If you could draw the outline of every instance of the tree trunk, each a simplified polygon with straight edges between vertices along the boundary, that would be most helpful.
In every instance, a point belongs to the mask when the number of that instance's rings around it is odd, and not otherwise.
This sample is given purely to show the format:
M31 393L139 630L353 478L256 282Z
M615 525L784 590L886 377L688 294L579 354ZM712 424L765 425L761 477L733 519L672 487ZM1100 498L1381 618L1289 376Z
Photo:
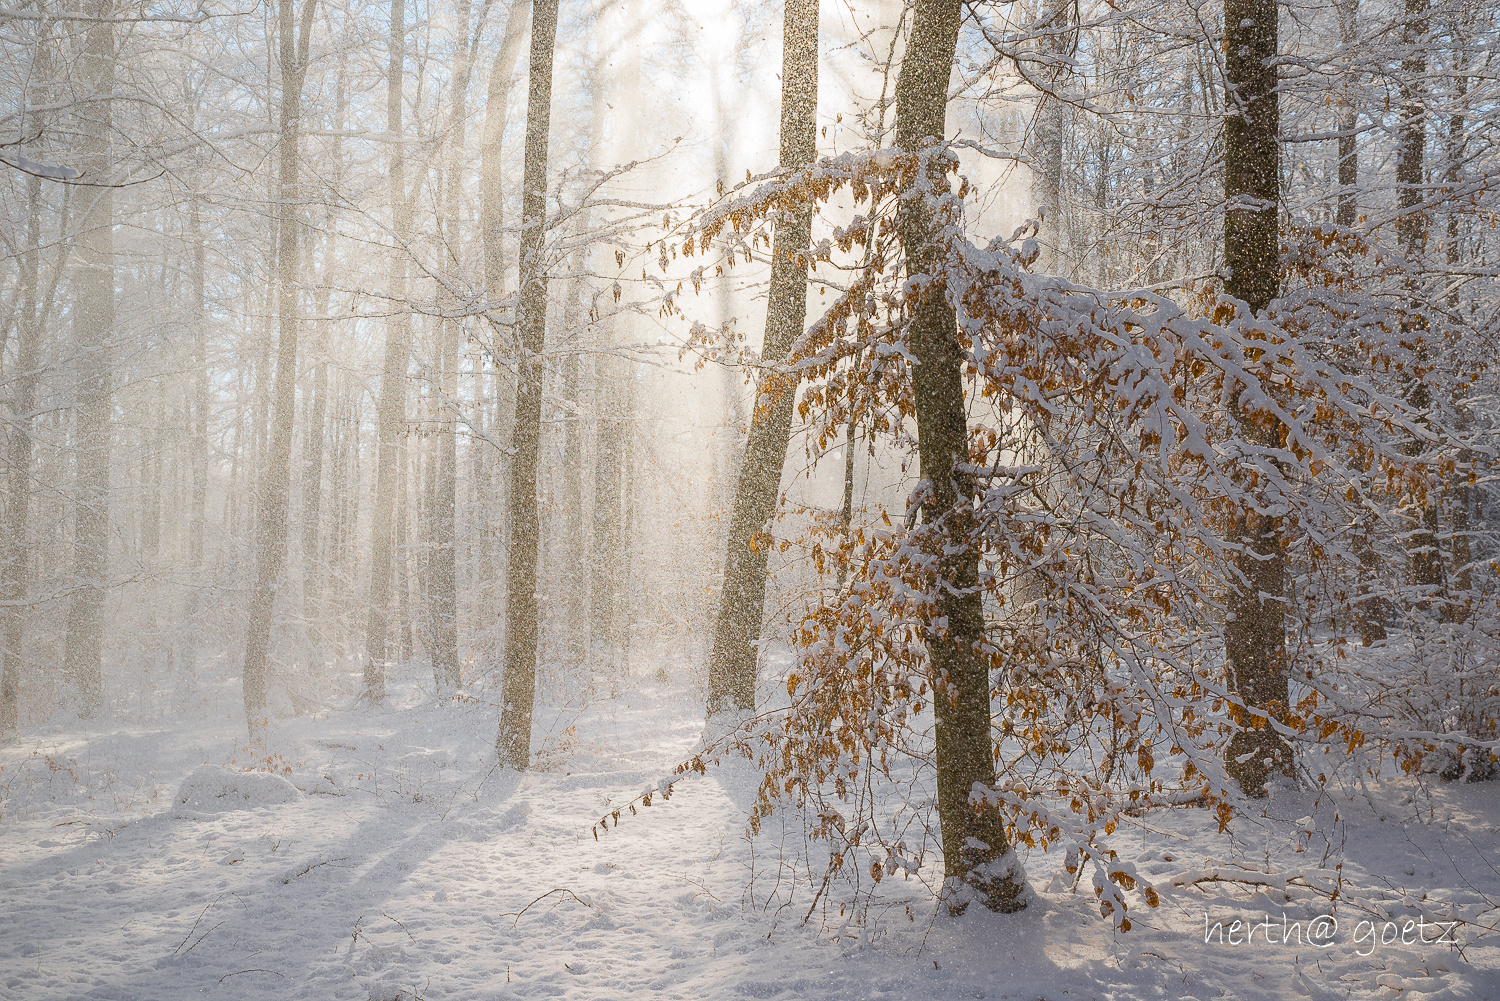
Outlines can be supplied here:
M623 526L625 519L625 482L629 463L627 451L633 435L628 415L630 404L628 367L612 356L600 355L595 363L595 405L599 414L595 445L594 495L590 595L591 644L595 660L619 670L625 644L625 582L628 572Z
M593 357L593 405L598 416L595 429L593 501L590 564L590 645L594 662L619 672L627 666L630 562L625 526L634 433L633 361L610 352L610 348L632 339L634 315L629 309L616 309L601 332L601 352ZM641 130L641 43L642 17L636 4L622 0L605 11L600 23L600 37L610 43L613 55L612 90L614 113L607 120L611 139L605 155L616 165L637 160Z
M299 308L297 287L299 235L296 205L299 183L298 147L302 90L315 0L304 0L299 33L294 17L293 0L279 0L279 56L282 86L279 139L279 178L277 208L277 354L273 387L272 434L257 511L255 579L251 596L242 684L247 723L254 738L257 724L265 718L267 702L267 666L272 615L287 555L291 452L296 397Z
M523 43L530 27L532 6L529 0L512 0L499 49L491 66L486 104L486 117L481 152L481 220L487 289L489 302L497 302L504 290L504 235L503 140L509 118L508 109L513 77Z
M40 178L27 177L27 225L26 248L20 259L21 308L18 323L17 368L9 427L7 457L9 479L6 506L6 534L0 568L0 597L6 604L3 610L4 626L0 640L0 745L16 736L19 719L19 684L24 662L25 601L31 560L29 529L30 480L32 472L32 419L38 375L40 330L38 300L41 217Z
M501 42L490 69L481 152L481 234L485 268L486 300L497 304L504 296L505 279L503 138L509 119L509 103L515 69L531 23L531 0L511 0ZM478 592L488 596L499 575L496 566L497 553L507 548L508 526L503 522L497 526L497 511L509 510L509 499L494 496L505 492L510 463L487 443L476 443L476 471L486 488L480 491L476 519L480 524ZM513 354L513 339L503 344L495 334L491 356L475 368L480 413L490 415L485 428L493 441L510 438L503 421L514 415L512 376L498 359ZM483 619L491 621L487 604Z
M1069 107L1055 95L1042 94L1036 114L1035 139L1037 162L1032 190L1036 213L1042 225L1042 253L1037 264L1038 269L1051 273L1056 272L1062 263L1064 241L1061 209L1065 130ZM1065 64L1069 56L1069 29L1073 0L1048 0L1043 17L1043 27L1047 34L1040 44L1046 61L1041 73L1051 89L1057 90L1066 73Z
M395 241L389 281L389 317L387 321L377 423L378 433L375 506L372 516L368 604L365 641L364 698L373 705L384 700L393 581L393 551L396 533L399 443L405 419L405 377L408 360L407 325L403 302L406 294L407 260L404 241L407 231L407 195L404 177L404 151L398 141L393 147L388 169ZM402 135L405 46L404 0L393 0L391 9L387 101L388 132L395 138Z
M1346 94L1340 98L1340 134L1337 141L1338 155L1337 174L1338 190L1335 221L1339 227L1352 227L1357 219L1358 156L1357 143L1358 105ZM1352 54L1358 41L1358 18L1359 0L1336 0L1336 11L1339 25L1340 41L1346 51ZM1349 84L1357 92L1357 76Z
M1400 214L1397 220L1397 233L1407 261L1410 315L1403 325L1405 340L1418 342L1417 357L1423 360L1430 354L1425 340L1429 332L1420 289L1428 234L1424 185L1427 115L1421 81L1427 70L1429 0L1406 0L1402 37L1401 89L1402 96L1396 176ZM1438 525L1437 490L1430 490L1407 542L1412 583L1417 591L1416 607L1424 610L1443 598L1443 561L1437 537ZM1431 390L1418 379L1407 389L1407 402L1420 413L1432 404ZM1412 455L1419 454L1422 446L1414 439L1405 450Z
M1471 611L1473 579L1470 512L1475 492L1471 484L1476 456L1472 450L1460 451L1458 466L1452 478L1451 538L1454 596L1444 612L1449 621L1465 621ZM1463 163L1467 150L1463 103L1469 92L1469 76L1461 71L1455 82L1455 108L1447 123L1445 189L1445 201L1448 205L1445 240L1445 262L1449 270L1446 303L1450 311L1457 311L1460 305L1459 286L1454 274L1460 264L1461 220L1462 212L1454 202L1456 190L1464 175ZM1450 33L1457 60L1467 61L1472 25L1472 7L1464 6L1458 11ZM1455 403L1460 429L1467 431L1472 423L1469 407L1462 393Z
M978 652L986 634L978 576L980 553L975 537L975 483L958 468L969 459L961 366L963 356L953 307L946 300L939 282L913 306L909 330L921 478L927 492L925 542L938 567L936 615L946 621L946 628L929 627L925 638L931 660L936 734L938 803L949 910L960 914L974 898L994 911L1011 912L1025 908L1029 895L1021 867L1009 845L1000 811L992 803L974 801L975 790L993 789L995 778L988 669ZM948 86L954 61L962 6L960 0L917 0L909 43L897 81L897 146L915 153L929 141L944 139ZM909 278L937 273L942 264L935 242L933 210L924 200L908 202L898 223ZM930 173L938 192L947 188L947 175L937 166Z
M1346 92L1339 97L1339 136L1337 142L1337 185L1335 224L1343 228L1354 227L1358 217L1357 191L1359 176L1357 140L1359 108L1350 93L1358 94L1358 73L1345 81ZM1370 536L1368 523L1362 520L1352 527L1351 547L1360 564L1360 579L1353 611L1354 623L1365 647L1386 639L1386 603L1372 583L1380 574L1381 563ZM1355 53L1359 39L1358 22L1359 0L1335 0L1341 45L1347 53Z
M522 203L522 221L518 271L519 279L517 386L509 510L510 533L503 702L497 744L501 762L521 771L529 765L538 647L537 566L539 531L537 500L537 470L546 322L547 292L543 246L546 229L547 170L554 50L560 0L533 0Z
M399 663L408 664L414 656L414 637L411 595L412 590L410 526L414 517L420 518L420 483L417 484L418 505L415 514L411 511L412 491L408 481L412 478L414 464L419 465L415 475L420 478L419 455L414 457L403 432L397 448L396 506L393 549L394 583L396 599ZM403 395L403 425L405 400Z
M458 649L456 531L457 487L457 422L451 408L456 405L457 375L460 364L461 321L449 318L442 321L438 350L438 451L436 477L429 514L430 533L428 604L431 627L431 664L438 693L455 690L462 684ZM459 0L458 23L464 27L466 43L456 66L452 103L443 230L448 246L448 262L455 272L462 259L461 206L463 148L465 144L467 96L471 65L468 33L470 10L469 0Z
M726 549L721 601L709 662L708 712L712 714L732 707L752 711L756 693L757 655L755 644L760 632L767 579L768 546L756 542L774 518L789 440L796 393L795 383L777 377L756 402L738 478ZM779 165L786 170L800 169L816 160L819 0L785 0ZM805 327L807 292L807 266L804 254L810 243L813 206L810 200L791 218L779 220L775 230L771 284L761 361L771 366L782 361Z
M1226 0L1224 14L1228 37L1225 137L1225 245L1226 293L1244 302L1254 314L1262 314L1279 293L1278 197L1279 115L1277 96L1278 9L1275 0ZM1234 569L1241 578L1229 592L1225 639L1231 686L1245 703L1275 718L1289 705L1284 610L1286 564L1280 519L1258 511L1248 502L1233 523L1231 541L1239 547ZM1248 728L1234 735L1226 751L1226 769L1248 795L1262 796L1271 770L1290 772L1291 750L1272 729L1247 714L1241 721ZM1243 438L1252 445L1271 450L1280 446L1280 425L1266 415L1242 415L1237 391L1232 404Z
M74 324L79 370L78 380L74 591L68 610L64 657L64 672L80 692L82 717L94 718L103 706L102 673L103 617L109 546L109 501L112 391L111 354L115 320L114 225L114 190L108 186L84 189L88 201L74 253L77 303ZM105 96L113 91L115 72L115 43L112 23L95 22L86 31L86 53L81 61L85 87L95 99L85 107L80 165L94 181L108 181L111 167L112 102ZM112 10L110 0L100 0L95 9L102 18Z
M570 672L583 665L589 628L583 623L585 612L582 601L584 572L583 559L583 468L584 426L579 418L580 378L579 344L575 341L562 363L560 420L562 425L563 447L559 492L561 520L558 559L559 603L556 610L560 642L557 655L565 672ZM563 318L564 328L573 331L587 330L587 304L583 300L584 283L576 277L570 281L574 294L568 299ZM574 271L585 271L585 255L580 252L574 256ZM583 221L586 232L587 215L585 211Z
M208 435L209 379L207 353L206 250L200 215L200 201L196 185L189 212L189 230L193 243L192 260L192 395L189 436L190 443L191 491L188 532L188 551L191 576L184 603L183 628L186 633L179 669L191 685L196 678L199 627L198 620L206 528L208 480Z
M315 307L317 330L312 359L313 387L304 436L304 454L302 515L303 607L307 628L308 657L310 666L321 663L323 654L323 582L328 567L322 556L323 477L327 444L327 425L329 385L329 313L337 243L337 221L331 209L326 220L322 271ZM334 132L343 130L347 105L347 57L341 53L336 78ZM343 173L342 141L334 138L332 156L333 190L341 190Z

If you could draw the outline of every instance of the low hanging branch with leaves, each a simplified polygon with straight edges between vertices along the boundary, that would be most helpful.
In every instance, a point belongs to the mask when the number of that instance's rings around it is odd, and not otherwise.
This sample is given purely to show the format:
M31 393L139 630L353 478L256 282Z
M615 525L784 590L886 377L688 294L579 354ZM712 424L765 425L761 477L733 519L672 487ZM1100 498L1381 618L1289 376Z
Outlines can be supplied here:
M1309 289L1266 318L1253 318L1211 286L1109 293L1029 271L1038 249L1027 228L979 247L964 234L965 181L944 192L929 182L928 162L956 171L956 155L942 144L913 154L890 149L831 158L724 197L680 241L660 246L661 263L725 249L718 270L771 243L768 228L809 200L826 210L836 196L853 202L854 214L809 252L811 282L840 290L782 365L763 371L762 401L799 389L812 459L853 423L915 454L907 322L917 296L944 295L957 311L971 411L969 476L978 500L974 527L989 625L985 646L998 728L996 803L1022 845L1067 848L1070 872L1090 864L1102 914L1128 929L1126 890L1154 903L1155 893L1109 843L1122 814L1164 801L1200 802L1227 826L1242 796L1225 771L1222 748L1237 730L1271 727L1295 745L1335 742L1350 753L1371 738L1410 748L1413 732L1352 696L1341 672L1340 641L1305 643L1332 597L1316 590L1300 596L1303 633L1292 668L1295 704L1264 709L1246 705L1228 685L1221 637L1222 597L1238 578L1224 525L1241 509L1274 514L1285 527L1284 544L1306 580L1346 580L1360 565L1343 539L1350 521L1424 495L1466 442L1440 414L1415 411L1398 384L1419 354L1400 341L1401 322L1364 323L1359 337L1332 352L1328 330L1348 321L1316 287L1337 279L1305 254L1292 257ZM801 543L833 583L788 623L796 656L782 710L760 714L731 736L730 746L765 769L750 829L781 805L808 811L811 837L830 845L830 868L873 878L919 867L875 791L923 800L911 766L933 758L928 709L940 697L921 638L935 626L935 581L919 489L896 517L882 509L864 526L814 522ZM895 221L899 204L924 197L941 225L942 265L932 274L904 281ZM699 326L690 348L709 358L728 346ZM1245 430L1277 427L1274 445L1258 444ZM651 791L601 821L650 804ZM676 772L703 771L701 756Z

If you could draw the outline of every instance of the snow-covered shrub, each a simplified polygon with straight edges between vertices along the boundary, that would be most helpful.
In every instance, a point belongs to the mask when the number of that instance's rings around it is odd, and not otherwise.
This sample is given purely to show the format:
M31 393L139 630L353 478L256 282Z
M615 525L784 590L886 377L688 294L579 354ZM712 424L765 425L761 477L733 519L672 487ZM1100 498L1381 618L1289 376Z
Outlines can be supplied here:
M1359 698L1345 638L1352 604L1371 606L1368 560L1348 529L1375 520L1399 564L1431 512L1476 448L1453 411L1463 372L1436 373L1429 333L1406 299L1387 294L1400 280L1353 289L1336 274L1346 248L1316 232L1287 231L1297 272L1268 316L1252 316L1209 283L1172 296L1148 289L1112 293L1029 272L1038 251L1026 232L979 247L964 235L964 183L953 194L924 186L928 167L946 152L847 154L777 178L714 209L680 247L687 256L725 244L727 262L768 238L762 226L799 202L849 196L860 210L809 255L843 288L780 369L766 372L762 394L802 391L813 460L854 425L916 451L908 321L922 296L943 295L956 312L970 433L965 543L981 552L978 585L990 611L980 656L990 668L997 782L973 807L1000 810L1015 842L1066 849L1072 869L1091 867L1102 914L1126 929L1127 890L1154 904L1155 894L1109 844L1122 813L1175 802L1207 805L1221 830L1245 801L1225 752L1234 735L1269 730L1288 752L1326 742L1408 756L1416 738L1492 733L1496 716L1480 668L1453 665L1440 684L1398 661L1383 691L1428 691L1447 715L1421 725L1428 708ZM924 641L947 630L936 597L945 580L921 486L903 511L869 510L860 524L817 518L795 545L829 582L788 624L797 656L786 681L787 705L749 720L727 744L761 763L765 773L751 827L782 805L803 811L811 841L829 846L826 873L850 879L867 898L884 875L921 868L908 811L881 804L930 802L934 706L949 682L934 676ZM1287 568L1286 644L1275 651L1291 687L1285 700L1253 705L1241 692L1225 657L1226 596L1243 584L1247 556L1234 525L1271 526ZM906 279L898 237L900 204L916 196L946 223L938 273ZM1439 604L1430 584L1389 573L1385 608Z
M174 815L189 819L200 816L281 805L294 802L302 798L300 791L281 775L260 771L246 771L205 764L189 774L182 783L174 800Z

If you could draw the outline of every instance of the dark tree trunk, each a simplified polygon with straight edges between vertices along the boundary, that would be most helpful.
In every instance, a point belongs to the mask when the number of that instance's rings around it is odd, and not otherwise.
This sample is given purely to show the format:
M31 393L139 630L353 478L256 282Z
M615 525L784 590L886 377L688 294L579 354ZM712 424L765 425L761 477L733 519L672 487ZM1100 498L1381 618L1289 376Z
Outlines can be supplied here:
M1338 155L1337 174L1338 190L1335 221L1340 227L1352 227L1357 219L1357 199L1358 169L1357 136L1358 108L1346 93L1340 100L1340 133L1337 143ZM1354 51L1358 38L1358 18L1359 0L1336 0L1336 10L1340 32L1340 40L1347 52ZM1357 92L1357 76L1348 85Z
M1350 93L1358 94L1358 73L1344 85L1349 89L1340 97L1340 133L1337 142L1337 191L1335 222L1340 227L1354 227L1358 217L1357 189L1359 177L1359 162L1357 140L1359 108ZM1362 522L1353 526L1352 549L1360 564L1360 577L1353 615L1355 626L1365 646L1386 639L1386 603L1372 583L1380 574L1381 563L1369 534L1369 526ZM1359 36L1358 25L1359 0L1337 0L1335 7L1339 26L1340 41L1347 53L1356 51Z
M1279 197L1279 116L1277 87L1278 11L1276 0L1226 0L1224 14L1228 35L1225 141L1225 291L1261 316L1279 293L1278 201ZM1239 578L1228 595L1225 640L1231 687L1248 705L1277 719L1288 704L1284 598L1286 567L1281 521L1247 502L1235 517L1230 541L1239 547L1234 566ZM1270 728L1249 713L1241 719L1246 728L1232 737L1226 752L1226 770L1250 796L1263 796L1270 771L1290 771L1290 747ZM1238 391L1232 404L1243 438L1253 446L1269 449L1281 447L1281 427L1271 417L1240 413Z
M748 711L754 708L757 668L755 641L759 637L766 589L768 546L755 542L774 518L790 434L796 391L793 380L767 375L753 413L738 478L726 549L721 601L709 663L708 710L710 714L732 707ZM816 112L818 65L819 0L785 0L781 109L780 166L791 171L812 163L816 157ZM807 266L804 254L810 243L813 206L809 200L793 217L780 220L775 230L771 284L761 361L769 365L782 361L803 330L806 316Z
M530 74L523 175L522 226L519 259L520 298L517 321L520 336L509 510L510 534L503 703L496 743L501 762L522 771L529 765L533 705L535 698L538 637L537 572L539 529L537 502L537 471L546 323L547 287L543 249L546 226L547 170L554 50L560 0L532 0Z
M1454 596L1445 611L1449 621L1465 621L1471 610L1473 581L1470 510L1473 504L1475 491L1471 485L1476 455L1468 449L1461 451L1452 484L1451 544ZM1446 303L1450 311L1459 310L1459 283L1454 274L1461 261L1461 212L1454 203L1456 190L1464 175L1463 163L1467 150L1466 126L1463 105L1469 90L1469 76L1461 72L1455 83L1456 108L1447 121L1445 199L1449 207L1446 223L1445 262L1449 270ZM1471 40L1472 8L1462 7L1450 32L1457 61L1466 61ZM1456 404L1461 429L1467 430L1472 422L1467 403L1460 397Z
M908 339L914 359L913 386L925 514L925 542L938 568L936 615L946 620L946 629L930 628L925 639L931 660L936 730L938 804L949 911L960 913L976 898L991 910L1010 912L1025 908L1029 896L1023 872L1009 845L1001 814L993 804L973 801L974 790L993 789L995 778L988 668L979 651L986 634L978 576L980 553L975 534L975 482L958 468L969 460L962 368L963 355L954 311L937 282L912 308ZM897 145L910 153L946 136L946 104L962 9L961 0L916 0L909 43L897 82ZM942 251L934 244L934 211L928 202L913 200L901 212L899 231L909 277L940 272ZM939 192L949 183L940 165L930 173Z
M1402 97L1396 174L1399 210L1396 230L1406 258L1410 294L1409 315L1404 325L1405 340L1418 342L1417 357L1425 359L1430 353L1426 343L1428 332L1421 292L1428 234L1424 184L1427 118L1421 78L1426 75L1429 22L1429 0L1406 0L1402 37L1404 52L1401 68ZM1442 598L1444 567L1438 540L1438 510L1435 501L1436 491L1429 491L1407 543L1412 583L1417 591L1417 608L1426 610ZM1432 405L1431 389L1418 379L1407 390L1407 401L1420 412ZM1417 456L1423 447L1415 439L1407 445L1407 453Z

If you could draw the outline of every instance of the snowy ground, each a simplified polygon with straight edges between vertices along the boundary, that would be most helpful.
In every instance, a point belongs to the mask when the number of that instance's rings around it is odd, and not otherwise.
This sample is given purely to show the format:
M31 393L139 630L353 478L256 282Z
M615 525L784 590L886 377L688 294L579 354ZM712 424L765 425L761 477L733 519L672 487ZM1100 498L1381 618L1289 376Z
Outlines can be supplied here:
M687 690L642 680L580 713L538 717L554 734L538 743L538 767L519 777L493 768L494 709L482 701L437 706L414 683L397 689L388 707L279 722L264 751L245 751L242 725L231 709L197 724L50 726L0 754L0 999L166 999L208 996L275 999L606 998L1172 999L1317 997L1500 998L1500 937L1467 924L1453 931L1462 948L1430 941L1446 933L1424 923L1428 944L1392 942L1384 921L1348 902L1336 908L1306 889L1254 893L1233 882L1187 883L1195 876L1250 870L1341 872L1352 900L1385 900L1400 939L1403 919L1497 921L1488 901L1500 901L1500 784L1387 787L1337 802L1291 793L1274 800L1265 820L1242 820L1223 838L1203 810L1152 813L1138 820L1135 863L1163 890L1161 908L1133 907L1134 930L1121 936L1100 920L1089 895L1073 893L1056 857L1035 855L1026 861L1039 898L1023 915L934 920L930 899L916 891L917 917L876 921L861 942L800 921L801 910L765 910L768 846L745 839L746 774L730 770L683 782L677 794L594 841L589 824L658 779L701 740L700 708ZM1282 937L1282 914L1290 924L1331 912L1340 924L1326 948L1265 941ZM1240 918L1257 929L1205 944L1205 928ZM1288 847L1299 823L1333 833L1305 835L1300 855Z

